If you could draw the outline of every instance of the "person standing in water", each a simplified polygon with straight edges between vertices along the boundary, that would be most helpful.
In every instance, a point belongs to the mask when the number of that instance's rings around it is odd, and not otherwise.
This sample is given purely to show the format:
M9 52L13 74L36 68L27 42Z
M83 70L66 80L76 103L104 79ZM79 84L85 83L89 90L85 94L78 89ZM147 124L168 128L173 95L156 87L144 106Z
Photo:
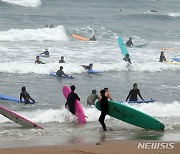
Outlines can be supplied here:
M160 56L159 62L163 62L167 60L166 59L164 55L164 54L163 50L160 55Z
M35 103L35 100L32 98L31 97L29 94L29 93L26 92L26 87L23 87L21 88L22 92L20 94L20 102L22 102L22 97L24 100L25 104L31 104L30 100L33 100L31 101Z
M130 47L133 46L132 38L128 38L130 39L126 42L126 46Z
M80 100L80 99L78 95L74 92L75 90L75 86L73 85L72 84L70 88L71 90L71 91L68 96L67 99L67 103L66 101L65 107L68 108L71 113L75 115L75 104L76 98L79 102Z
M139 91L137 83L134 83L133 85L133 89L131 89L126 99L127 102L129 98L129 101L138 101L137 95L139 95L139 97L143 100L144 100L141 95L140 93L140 89Z
M99 100L99 96L96 94L96 90L92 90L92 94L88 96L87 100L87 104L88 106L95 105L95 101L98 100Z
M129 54L125 54L127 55L123 58L124 61L128 61L130 65L131 63L132 65Z
M61 56L61 60L60 58L59 63L65 63L64 58L64 56Z
M100 95L101 97L99 102L100 104L101 110L101 114L99 118L99 122L100 122L102 126L104 131L108 130L106 128L105 122L104 124L105 117L108 113L109 112L108 99L105 95L105 90L104 89L100 91Z

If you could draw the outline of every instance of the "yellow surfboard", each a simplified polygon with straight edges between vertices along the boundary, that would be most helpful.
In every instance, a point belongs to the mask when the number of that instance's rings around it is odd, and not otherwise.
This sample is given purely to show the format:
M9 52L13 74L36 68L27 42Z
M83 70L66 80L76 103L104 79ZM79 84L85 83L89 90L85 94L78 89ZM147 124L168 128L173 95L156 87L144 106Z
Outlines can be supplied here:
M77 35L78 34L72 34L72 37L79 40L85 41L89 41L89 39L85 37Z

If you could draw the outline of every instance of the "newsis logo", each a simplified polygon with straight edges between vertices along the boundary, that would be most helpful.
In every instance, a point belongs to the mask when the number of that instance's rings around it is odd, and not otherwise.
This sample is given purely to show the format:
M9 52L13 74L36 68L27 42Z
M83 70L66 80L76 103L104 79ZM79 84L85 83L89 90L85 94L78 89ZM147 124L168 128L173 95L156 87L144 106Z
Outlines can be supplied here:
M161 142L148 142L146 143L138 143L138 147L136 148L141 149L166 149L170 150L174 149L175 145L175 143Z

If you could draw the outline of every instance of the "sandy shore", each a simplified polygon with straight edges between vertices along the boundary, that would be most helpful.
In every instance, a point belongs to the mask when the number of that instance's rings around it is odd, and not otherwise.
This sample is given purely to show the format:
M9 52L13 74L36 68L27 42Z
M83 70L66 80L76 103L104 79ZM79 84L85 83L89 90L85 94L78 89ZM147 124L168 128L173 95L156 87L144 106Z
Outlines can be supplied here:
M180 143L173 143L173 148L172 150L172 146L169 146L170 142L165 142L166 147L165 149L150 149L149 147L153 146L152 145L149 141L142 143L148 143L147 145L147 149L138 149L138 143L140 142L134 141L111 141L109 142L98 143L82 144L73 144L69 145L51 146L37 147L17 148L12 148L0 149L0 154L137 154L179 154L180 150ZM164 147L165 146L161 145L160 148ZM160 142L163 143L164 145L164 142Z

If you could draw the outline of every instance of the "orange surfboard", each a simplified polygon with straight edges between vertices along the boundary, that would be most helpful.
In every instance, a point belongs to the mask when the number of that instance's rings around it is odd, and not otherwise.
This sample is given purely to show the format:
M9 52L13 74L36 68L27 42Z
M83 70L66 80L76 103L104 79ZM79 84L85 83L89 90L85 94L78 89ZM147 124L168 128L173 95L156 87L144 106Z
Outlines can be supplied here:
M82 36L80 36L76 34L72 34L72 37L79 40L85 41L89 41L89 39Z

